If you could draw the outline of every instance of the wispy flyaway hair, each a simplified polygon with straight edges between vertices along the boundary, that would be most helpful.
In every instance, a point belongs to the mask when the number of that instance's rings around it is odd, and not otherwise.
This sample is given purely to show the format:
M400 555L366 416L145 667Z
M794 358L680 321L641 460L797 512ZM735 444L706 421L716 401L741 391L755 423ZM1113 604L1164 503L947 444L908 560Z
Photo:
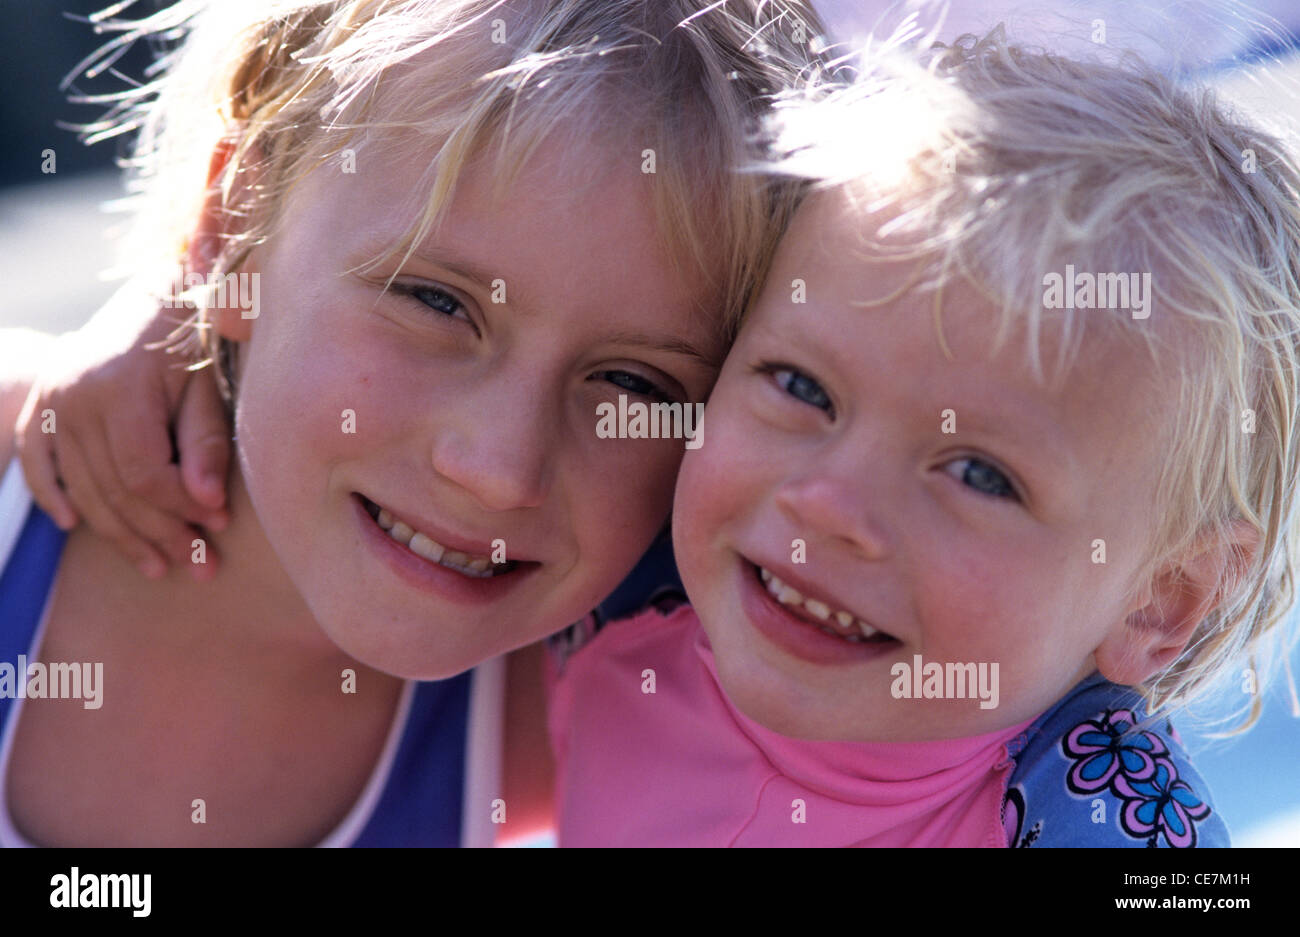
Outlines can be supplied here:
M305 175L352 152L357 160L380 160L373 150L410 131L430 155L424 207L396 250L410 250L435 227L468 160L493 150L500 159L502 187L561 120L582 136L616 133L627 142L627 159L641 161L653 150L652 186L659 220L675 264L703 276L716 292L719 328L731 327L763 273L797 195L797 185L735 174L752 147L756 120L772 95L796 80L816 57L821 24L802 0L328 0L183 0L148 17L128 20L121 3L96 18L99 29L119 35L79 68L87 75L105 70L133 42L147 40L163 48L152 83L95 99L112 107L104 119L86 130L91 141L131 131L137 134L130 170L139 205L125 253L131 271L174 268L207 196L210 161L224 140L230 157L214 181L227 212L240 219L216 264L217 272L236 269L248 251L274 233L278 205Z

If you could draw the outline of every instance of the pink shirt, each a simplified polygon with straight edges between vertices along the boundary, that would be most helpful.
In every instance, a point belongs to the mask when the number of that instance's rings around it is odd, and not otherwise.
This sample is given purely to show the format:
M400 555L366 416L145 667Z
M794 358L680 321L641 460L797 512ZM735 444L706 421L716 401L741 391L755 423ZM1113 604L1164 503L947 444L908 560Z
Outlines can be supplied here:
M559 846L1007 846L1000 810L1014 764L1006 748L1033 720L979 737L929 742L853 743L797 740L771 732L740 713L721 692L708 641L692 608L685 605L666 615L654 610L609 624L565 662L553 684L549 722L557 761L558 837ZM643 693L645 670L654 670L655 693Z

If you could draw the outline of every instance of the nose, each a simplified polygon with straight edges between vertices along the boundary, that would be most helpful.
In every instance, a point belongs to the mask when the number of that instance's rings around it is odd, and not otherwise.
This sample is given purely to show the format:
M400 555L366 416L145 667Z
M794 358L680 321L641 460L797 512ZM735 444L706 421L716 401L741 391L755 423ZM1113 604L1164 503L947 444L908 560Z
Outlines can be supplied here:
M439 476L468 493L485 511L505 511L539 506L544 502L549 485L555 434L547 429L554 426L545 411L545 393L519 394L519 390L486 386L461 397L437 428L432 449L432 466Z
M870 491L860 465L852 472L837 470L832 463L787 478L775 492L775 501L779 509L791 522L796 531L806 532L805 540L811 545L816 542L837 544L868 560L881 560L889 555L888 541L879 511L884 502Z

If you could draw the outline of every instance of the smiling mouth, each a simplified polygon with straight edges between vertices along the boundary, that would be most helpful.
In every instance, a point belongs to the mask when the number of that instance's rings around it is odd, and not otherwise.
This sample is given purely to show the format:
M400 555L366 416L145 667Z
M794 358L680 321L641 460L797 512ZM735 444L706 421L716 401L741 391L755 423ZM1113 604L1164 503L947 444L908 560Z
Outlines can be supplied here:
M396 519L390 512L363 496L358 494L364 508L380 529L394 541L421 558L470 578L487 579L509 574L524 565L534 565L509 560L502 563L495 563L487 556L470 554L448 549L426 534Z
M791 615L815 627L829 635L843 639L851 643L882 643L897 642L897 639L875 628L847 611L836 609L818 599L803 596L798 590L782 581L769 570L751 563L755 575L764 589Z

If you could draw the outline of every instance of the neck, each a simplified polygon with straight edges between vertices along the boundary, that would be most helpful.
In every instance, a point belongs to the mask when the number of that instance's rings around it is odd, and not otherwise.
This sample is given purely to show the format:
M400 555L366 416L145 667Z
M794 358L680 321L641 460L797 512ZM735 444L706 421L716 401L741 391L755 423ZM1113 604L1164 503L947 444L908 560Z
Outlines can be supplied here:
M183 646L186 653L202 652L264 660L292 660L296 666L362 667L335 645L322 631L267 539L236 469L230 485L230 525L220 533L204 531L194 535L204 540L208 563L219 562L218 572L209 582L194 582L190 568L171 567L162 580L146 581L114 545L81 527L70 536L64 559L73 577L104 598L103 608L122 608L135 625L163 645Z
M274 653L278 650L315 656L346 657L325 635L267 539L245 488L237 467L233 472L229 488L230 525L220 533L204 532L208 552L217 552L221 566L211 583L197 584L190 581L190 570L173 570L168 577L184 591L197 586L215 593L210 597L219 613L219 626L227 634L264 653ZM197 598L191 595L185 602L189 605Z

